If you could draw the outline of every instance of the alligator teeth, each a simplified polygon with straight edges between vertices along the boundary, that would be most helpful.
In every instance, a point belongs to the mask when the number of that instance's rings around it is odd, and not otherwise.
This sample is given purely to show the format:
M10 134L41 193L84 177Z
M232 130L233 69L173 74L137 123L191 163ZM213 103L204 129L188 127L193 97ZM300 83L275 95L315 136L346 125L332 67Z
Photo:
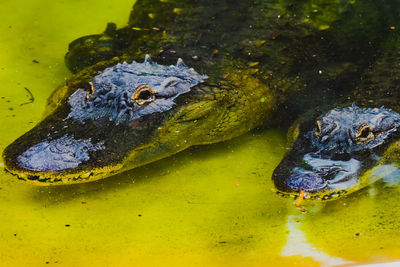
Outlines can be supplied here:
M153 62L153 61L147 53L145 56L144 63L147 63L152 64Z
M180 58L178 58L176 65L178 67L186 67L186 66L182 59Z

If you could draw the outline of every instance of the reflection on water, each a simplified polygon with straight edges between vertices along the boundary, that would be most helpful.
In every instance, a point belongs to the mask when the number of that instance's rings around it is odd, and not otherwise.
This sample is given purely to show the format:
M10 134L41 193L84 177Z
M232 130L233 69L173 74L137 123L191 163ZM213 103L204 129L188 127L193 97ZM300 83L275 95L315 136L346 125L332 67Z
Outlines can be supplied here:
M287 218L287 222L286 227L289 232L287 242L282 250L282 256L294 256L298 255L304 257L310 257L325 266L333 266L354 263L351 261L347 261L341 258L337 257L333 257L327 254L322 250L316 247L312 244L307 241L306 234L299 228L299 224L303 221L304 214L298 215L289 215Z
M306 266L357 264L398 261L400 253L399 241L400 215L398 171L391 172L385 179L339 200L325 203L304 202L305 214L294 206L294 200L275 195L270 177L285 152L284 132L274 129L261 129L221 144L192 148L177 155L108 179L86 184L61 187L36 187L28 185L4 172L0 176L0 260L4 266L57 264L63 266L86 266L91 265L128 266L138 262L144 265L241 266L289 265ZM101 31L108 20L116 21L120 25L125 24L132 1L93 1L63 2L43 0L36 2L18 1L3 1L0 13L4 21L0 26L0 34L7 37L0 44L0 121L0 150L40 120L47 96L69 74L63 65L62 59L69 41L81 35ZM29 88L35 96L35 103L19 106L29 98L23 87Z

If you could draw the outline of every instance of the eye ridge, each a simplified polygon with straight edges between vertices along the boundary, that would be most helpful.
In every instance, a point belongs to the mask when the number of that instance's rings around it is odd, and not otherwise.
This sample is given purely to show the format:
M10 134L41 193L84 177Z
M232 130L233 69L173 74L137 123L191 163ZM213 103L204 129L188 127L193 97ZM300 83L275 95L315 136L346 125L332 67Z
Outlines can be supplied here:
M155 100L155 93L148 85L144 84L140 85L136 88L134 93L131 98L134 101L139 105L142 105L146 103L151 102Z

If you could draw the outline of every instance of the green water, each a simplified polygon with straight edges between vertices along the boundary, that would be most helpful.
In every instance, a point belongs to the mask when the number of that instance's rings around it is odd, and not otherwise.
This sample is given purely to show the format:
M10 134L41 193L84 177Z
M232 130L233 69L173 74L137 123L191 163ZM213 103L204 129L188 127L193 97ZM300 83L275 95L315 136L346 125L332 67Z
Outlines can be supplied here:
M285 132L273 129L262 129L220 144L192 148L174 156L101 181L65 187L37 187L26 184L3 172L0 179L0 261L2 266L40 266L44 265L75 266L130 266L134 265L215 266L320 265L354 264L395 261L400 259L400 245L397 237L400 231L399 187L381 182L339 200L327 203L313 202L304 204L305 212L294 206L294 200L280 197L274 193L270 176L285 153ZM54 89L70 75L63 62L63 57L70 41L83 35L101 32L109 20L125 26L133 0L38 1L4 0L0 4L0 52L0 150L36 124L41 118L46 99ZM34 103L20 105L30 100L25 87L34 94Z

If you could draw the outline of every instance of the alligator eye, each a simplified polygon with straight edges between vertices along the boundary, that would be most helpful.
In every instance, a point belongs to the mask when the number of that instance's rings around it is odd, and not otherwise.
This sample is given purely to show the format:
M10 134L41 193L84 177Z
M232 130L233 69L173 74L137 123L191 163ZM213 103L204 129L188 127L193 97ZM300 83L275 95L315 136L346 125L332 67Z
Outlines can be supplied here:
M135 92L132 96L131 98L139 105L142 105L148 102L151 102L155 100L155 93L148 85L144 84L142 84L136 88Z
M361 125L361 126L356 134L356 138L358 142L365 142L373 138L374 138L374 134L372 128L367 124L366 124Z
M322 122L319 120L316 121L317 129L314 133L316 137L319 137L321 133L322 129Z

